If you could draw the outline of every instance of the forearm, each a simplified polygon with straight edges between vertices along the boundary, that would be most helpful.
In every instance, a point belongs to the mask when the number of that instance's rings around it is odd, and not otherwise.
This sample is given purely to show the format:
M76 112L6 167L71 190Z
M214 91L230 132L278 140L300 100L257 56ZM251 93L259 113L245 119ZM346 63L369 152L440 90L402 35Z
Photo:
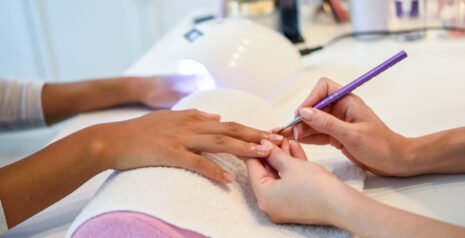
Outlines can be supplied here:
M465 127L461 127L428 135L422 137L410 139L411 142L408 151L407 159L411 162L413 171L411 175L434 173L465 173Z
M136 96L132 89L132 78L113 78L111 79L94 80L68 83L47 84L43 86L42 99L42 104L45 120L49 125L80 113L128 103L136 102Z
M40 151L22 160L0 169L0 197L3 207L8 225L11 228L44 209L66 196L92 177L105 169L105 164L93 156L92 145L93 127L76 133L52 144Z
M337 211L333 217L333 224L339 227L347 230L361 237L465 237L465 228L449 224L400 210L396 208L390 207L375 200L346 186L344 187L345 193L337 207Z

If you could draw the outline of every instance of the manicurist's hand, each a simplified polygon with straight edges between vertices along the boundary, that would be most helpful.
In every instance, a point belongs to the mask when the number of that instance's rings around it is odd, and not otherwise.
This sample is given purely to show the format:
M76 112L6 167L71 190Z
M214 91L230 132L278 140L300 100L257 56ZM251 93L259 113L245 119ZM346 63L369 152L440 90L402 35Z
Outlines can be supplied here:
M265 157L269 155L270 150L266 147L259 144L261 139L275 139L276 143L280 143L282 136L272 135L268 132L261 131L232 122L220 122L220 117L195 110L185 111L158 111L136 119L126 121L99 125L92 128L95 135L93 145L94 154L107 163L107 168L118 170L125 170L135 168L153 166L164 166L185 168L191 170L222 183L230 183L234 177L226 171L200 155L199 152L229 153L241 156L256 157Z
M297 137L299 142L320 145L329 144L341 150L348 158L361 167L379 175L406 176L418 173L414 168L413 162L409 153L410 145L412 141L390 130L380 118L356 95L350 94L340 99L322 110L313 109L312 106L341 88L342 86L328 79L322 78L307 98L296 111L297 114L302 116L303 121L293 128L286 129L283 134L292 138Z
M342 182L330 172L317 164L307 161L304 153L297 141L289 144L285 138L280 148L263 139L261 144L272 149L271 155L265 159L250 158L246 160L247 167L251 184L261 210L267 213L272 221L276 223L322 224L331 225L347 230L356 235L362 237L463 237L465 233L465 228L449 224L390 207L375 200L355 190Z
M327 224L331 224L333 220L332 216L335 212L336 199L344 196L346 190L345 185L334 175L320 165L307 161L305 154L298 142L289 143L286 138L280 148L265 140L262 141L262 145L272 149L271 155L265 159L252 158L246 159L246 163L251 184L258 202L258 206L269 215L271 220L275 223Z

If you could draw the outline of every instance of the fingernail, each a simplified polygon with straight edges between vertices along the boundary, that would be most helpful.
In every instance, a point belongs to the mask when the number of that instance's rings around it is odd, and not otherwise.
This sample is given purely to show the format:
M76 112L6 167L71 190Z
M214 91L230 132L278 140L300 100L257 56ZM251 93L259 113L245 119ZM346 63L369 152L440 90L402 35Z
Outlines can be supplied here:
M267 145L259 144L261 145L258 145L255 147L258 152L263 153L268 153L270 151L270 147Z
M270 134L269 137L269 139L273 141L280 142L283 140L283 136L282 135L274 134Z
M261 145L263 145L267 146L267 147L270 151L273 147L273 145L270 141L262 139L261 141Z
M296 140L297 141L299 137L298 132L298 131L297 127L295 127L293 128L294 140Z
M230 182L234 181L234 176L231 174L227 172L224 172L224 178L229 182Z
M313 115L313 111L311 109L307 108L304 108L300 109L300 114L303 118L307 120L311 120Z

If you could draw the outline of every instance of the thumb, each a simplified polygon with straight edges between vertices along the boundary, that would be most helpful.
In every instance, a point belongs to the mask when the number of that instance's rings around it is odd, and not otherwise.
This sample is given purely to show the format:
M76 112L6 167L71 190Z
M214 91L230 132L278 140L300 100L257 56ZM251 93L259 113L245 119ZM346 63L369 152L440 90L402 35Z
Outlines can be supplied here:
M262 144L265 143L269 146L273 146L273 148L271 152L271 155L267 158L267 162L276 170L280 173L281 173L285 172L287 168L289 163L291 162L290 157L292 157L275 145L274 145L270 142L263 140Z
M322 133L326 134L339 140L343 140L345 136L351 129L351 124L347 122L340 120L332 115L323 111L316 109L306 107L308 108L303 108L299 111L302 118L303 122L312 128Z

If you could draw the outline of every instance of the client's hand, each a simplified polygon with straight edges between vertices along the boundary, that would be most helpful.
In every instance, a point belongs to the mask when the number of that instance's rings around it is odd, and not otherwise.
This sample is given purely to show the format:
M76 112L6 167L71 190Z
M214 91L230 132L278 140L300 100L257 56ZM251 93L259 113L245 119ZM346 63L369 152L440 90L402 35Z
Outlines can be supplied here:
M229 183L235 178L230 174L207 159L199 155L200 152L211 152L218 153L222 152L251 157L267 157L270 151L267 147L256 144L262 139L274 139L279 145L283 136L272 135L268 132L261 131L232 122L219 122L219 115L209 114L195 110L185 111L159 111L151 113L142 117L126 121L98 125L88 129L93 130L92 153L103 160L106 164L105 168L123 170L142 167L157 166L180 167L195 171L207 177L223 183Z
M265 160L254 158L247 159L246 162L250 180L260 209L266 212L274 223L329 224L333 223L332 215L336 213L334 208L337 203L336 199L343 197L347 188L338 178L320 165L307 161L305 154L298 142L293 142L289 145L286 138L282 144L281 149L267 141L263 140L261 144L273 149L271 155ZM272 168L279 172L279 176L274 171Z
M412 162L408 155L408 146L412 141L390 130L378 117L360 98L353 94L349 94L322 110L313 109L312 106L341 88L342 86L328 79L322 78L308 97L297 110L296 114L302 116L303 122L298 124L294 129L289 128L282 133L289 137L297 137L299 142L318 145L329 144L341 150L348 158L361 167L379 175L406 176L416 174L412 167Z

